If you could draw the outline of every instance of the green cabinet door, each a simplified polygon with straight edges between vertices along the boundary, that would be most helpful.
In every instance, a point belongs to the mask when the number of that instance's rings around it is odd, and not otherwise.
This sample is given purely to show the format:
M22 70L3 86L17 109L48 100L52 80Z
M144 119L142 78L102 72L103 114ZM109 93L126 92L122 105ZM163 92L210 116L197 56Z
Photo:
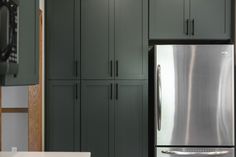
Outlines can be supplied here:
M112 9L114 10L112 6L112 0L81 0L81 58L81 75L82 79L109 79L113 77L114 68L113 55L114 57L113 43L114 39L113 38L114 34L112 31L114 23L112 23L113 16Z
M149 23L150 21L149 30L149 38L152 39L188 39L189 37L187 34L187 20L189 16L189 0L150 0L150 5L149 3L150 11L150 18ZM199 11L201 10L200 8Z
M74 151L74 148L78 150L79 137L80 133L78 128L79 126L80 119L78 118L80 113L79 106L79 82L73 81L48 81L47 98L47 103L46 110L47 108L46 117L46 151ZM78 145L74 146L74 144L75 143Z
M116 79L143 79L147 72L145 67L147 63L148 43L148 0L115 0L115 53Z
M1 85L28 85L37 84L38 82L39 72L38 68L39 68L39 18L39 0L20 0L19 3L19 32L18 30L19 36L18 42L19 46L19 64L18 73L16 76L8 75L3 78L1 78Z
M47 0L46 3L46 44L47 66L46 64L47 72L47 77L50 79L73 79L79 76L79 66L78 59L79 53L78 42L79 44L78 37L79 34L76 28L74 27L79 25L78 22L79 19L78 14L78 10L75 17L75 8L79 10L79 7L75 6L75 0ZM76 38L76 47L74 43ZM74 24L76 20L76 26ZM76 34L74 30L76 30Z
M110 157L112 152L113 147L112 136L114 137L112 133L114 131L114 127L112 115L114 115L114 110L113 89L112 85L113 81L82 81L81 96L81 126L82 130L81 135L81 151L91 152L92 157Z
M192 26L191 31L193 33L192 38L197 39L230 39L231 37L231 21L231 0L190 0L191 20L195 23L191 23Z
M115 157L129 157L133 156L138 157L147 157L147 106L147 85L146 81L141 80L139 81L130 81L115 81L116 87L115 115Z

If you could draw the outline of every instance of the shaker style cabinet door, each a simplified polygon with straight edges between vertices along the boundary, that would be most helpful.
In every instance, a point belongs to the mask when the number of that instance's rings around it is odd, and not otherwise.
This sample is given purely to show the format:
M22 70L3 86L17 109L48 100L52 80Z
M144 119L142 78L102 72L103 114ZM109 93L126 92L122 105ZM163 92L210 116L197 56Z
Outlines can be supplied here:
M190 0L190 4L191 16L190 18L191 22L190 26L192 38L197 39L230 39L231 35L230 36L231 30L231 1L229 0Z
M19 37L18 41L19 47L19 61L18 74L15 76L9 75L3 77L5 78L1 78L1 85L8 85L12 86L19 85L28 85L37 84L39 79L39 0L20 0L19 3L19 25L18 23L19 30L18 28Z
M146 68L147 64L148 42L148 0L115 0L115 75L117 79L143 79L147 72Z
M150 0L150 31L149 38L155 40L176 40L181 39L204 40L227 40L231 39L231 4L231 0L179 0L175 1L169 0Z
M114 115L114 102L113 97L114 99L113 92L114 88L112 83L114 81L82 81L81 98L81 132L81 151L90 152L93 157L107 157L114 156L110 153L112 153L114 147L113 142L113 138L114 136L112 132L114 132L114 126L113 119L112 115Z
M147 148L147 125L146 127L147 121L147 83L142 80L138 81L115 81L115 94L116 99L115 102L115 156L120 157L129 157L133 156L138 157L146 157Z
M74 19L75 9L74 11L75 5L74 6L75 0L47 0L46 3L47 12L46 15L46 34L47 34L46 38L47 42L46 47L47 53L46 53L48 62L46 66L47 70L48 79L75 79L79 74L79 59L78 61L79 52L78 48L75 49L74 39L80 34L74 34ZM76 27L78 24L77 17L76 15ZM80 43L76 39L76 44ZM76 9L80 9L77 6Z
M74 143L78 143L78 137L81 133L77 130L79 123L80 119L75 118L75 113L78 118L80 113L79 108L79 82L73 81L49 81L48 84L47 96L47 100L46 127L46 151L74 151L74 148L77 149L74 145Z
M150 13L149 38L152 39L187 39L189 38L187 30L187 19L189 15L189 10L186 8L189 8L189 0L150 0L150 6L149 4L150 9Z
M82 79L111 79L114 75L114 63L113 59L114 55L113 45L113 35L112 28L113 23L112 22L113 18L112 9L114 10L112 4L112 0L81 0L81 40L81 75Z

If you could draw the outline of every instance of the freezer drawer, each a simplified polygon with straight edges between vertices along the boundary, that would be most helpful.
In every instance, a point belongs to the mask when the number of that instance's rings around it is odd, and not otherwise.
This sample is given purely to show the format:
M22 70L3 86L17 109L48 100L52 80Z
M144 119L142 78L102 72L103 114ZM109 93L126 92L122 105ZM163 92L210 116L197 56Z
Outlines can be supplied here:
M170 145L174 146L178 145L205 146L234 146L234 49L233 45L157 45L155 48L155 78L156 76L155 90L156 132L156 145L161 146Z
M200 148L196 147L186 148L173 148L161 147L157 147L156 150L156 157L193 157L191 156L198 157L217 157L234 157L234 148Z

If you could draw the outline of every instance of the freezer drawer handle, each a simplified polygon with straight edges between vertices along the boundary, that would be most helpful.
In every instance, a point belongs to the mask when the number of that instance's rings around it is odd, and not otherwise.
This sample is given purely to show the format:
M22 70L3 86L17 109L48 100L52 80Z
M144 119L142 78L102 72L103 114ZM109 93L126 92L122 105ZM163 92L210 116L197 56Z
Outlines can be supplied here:
M176 155L187 156L191 156L189 155L194 156L194 155L198 156L200 155L205 156L213 156L220 155L224 155L229 153L229 151L222 151L206 152L191 152L175 151L165 151L167 150L163 151L165 150L161 151L162 153L172 155Z

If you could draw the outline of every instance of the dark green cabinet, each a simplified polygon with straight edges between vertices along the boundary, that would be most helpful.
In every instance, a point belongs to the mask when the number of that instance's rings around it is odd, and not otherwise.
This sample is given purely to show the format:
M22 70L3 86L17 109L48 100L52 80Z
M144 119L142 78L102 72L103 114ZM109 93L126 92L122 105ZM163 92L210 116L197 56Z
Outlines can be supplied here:
M155 39L159 40L163 39L165 40L188 39L211 40L226 40L231 38L231 0L180 0L176 1L166 0L150 0L150 24L149 39Z
M113 75L112 62L114 55L112 48L112 41L109 40L112 38L112 26L110 21L112 20L111 16L112 12L110 11L112 7L110 1L112 0L81 0L81 15L82 13L81 20L82 27L81 36L82 49L81 52L81 70L83 79L110 79Z
M148 40L148 0L83 0L79 1L73 0L64 1L60 0L47 0L46 5L47 10L46 15L47 28L46 45L47 54L46 52L46 90L47 94L46 101L46 151L90 151L93 157L132 156L147 157L147 84L147 72ZM81 88L78 87L81 78Z
M191 13L190 18L192 21L192 29L191 31L193 38L202 39L207 39L211 38L216 39L230 39L231 35L230 27L231 25L231 0L191 0Z
M18 42L19 46L19 61L18 74L14 76L11 75L7 75L3 77L1 77L1 85L11 86L18 85L29 85L36 84L38 83L39 71L39 17L39 0L22 0L20 1L19 2L19 32L18 30L19 36Z
M47 73L47 77L50 79L76 79L80 74L79 60L80 52L80 11L80 3L74 0L66 0L68 1L60 0L48 0L46 3L46 9L47 13L46 20L47 25L46 26L46 31L47 35L46 38L47 42L46 47L47 53L46 53L48 61L46 67L48 68Z
M91 152L93 157L108 157L112 156L109 149L113 148L112 147L112 139L111 135L108 131L114 130L112 126L113 125L112 120L113 118L114 102L112 98L113 88L112 90L113 81L82 81L82 86L81 93L82 91L81 104L81 126L82 130L81 135L81 151L86 151Z
M148 0L115 0L115 41L115 51L116 73L116 79L141 79L145 78L145 74L147 74L146 67L147 63L148 43Z
M115 79L113 78L122 79L144 79L147 75L147 63L148 41L148 0L142 0L104 0L98 2L90 0L82 0L82 35L81 39L82 43L81 58L81 75L82 79Z
M147 106L147 87L145 81L139 80L141 81L115 81L116 85L116 89L115 114L115 157L128 157L132 156L139 157L145 157L148 155L142 153L146 151L147 147L145 140L147 139L147 131L144 126L147 121L145 121L145 113Z
M150 39L184 39L188 38L185 31L185 23L186 17L185 19L186 14L185 10L187 11L189 10L185 9L186 0L150 0L150 11L149 9L150 15Z
M82 116L81 121L82 133L81 131L82 144L82 151L90 151L94 157L111 157L109 156L126 157L134 156L141 157L147 157L147 93L147 82L143 80L115 81L106 81L88 80L82 82L81 112Z
M46 125L46 151L72 151L76 150L79 151L80 145L80 106L79 81L48 81L47 99L47 103L46 110L47 108L46 117L47 118Z

